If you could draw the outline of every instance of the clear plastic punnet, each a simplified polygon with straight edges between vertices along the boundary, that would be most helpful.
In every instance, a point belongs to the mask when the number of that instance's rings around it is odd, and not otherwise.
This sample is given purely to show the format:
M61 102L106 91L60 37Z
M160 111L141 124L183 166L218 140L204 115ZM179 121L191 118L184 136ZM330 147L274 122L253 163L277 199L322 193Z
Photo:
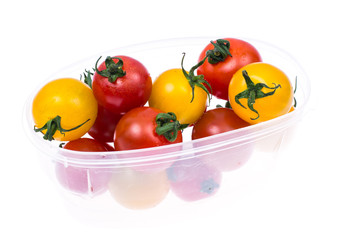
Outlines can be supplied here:
M250 43L260 52L263 62L269 63L281 69L293 83L297 78L297 86L295 94L297 105L295 110L277 118L243 128L191 141L191 126L183 131L183 143L137 150L102 152L80 152L67 150L59 147L60 142L44 140L41 133L34 132L34 122L32 116L32 102L35 95L40 88L49 81L65 77L79 78L84 69L91 69L100 56L127 55L140 61L148 70L153 80L165 70L173 68L180 68L181 64L182 52L186 53L185 65L186 69L196 64L200 53L209 42L218 38L201 37L163 40L117 48L96 54L59 71L52 75L40 84L27 100L24 111L24 124L27 135L37 150L39 158L51 178L56 184L57 189L72 203L72 209L98 210L101 214L114 216L118 212L137 210L150 211L150 209L166 209L187 207L197 202L206 202L213 205L214 198L220 199L231 195L237 189L254 184L264 178L274 164L274 159L282 146L289 145L300 120L306 111L310 93L310 83L308 77L297 61L288 53L268 43L252 39L240 38ZM218 104L223 105L225 101L213 98L208 108L213 108Z

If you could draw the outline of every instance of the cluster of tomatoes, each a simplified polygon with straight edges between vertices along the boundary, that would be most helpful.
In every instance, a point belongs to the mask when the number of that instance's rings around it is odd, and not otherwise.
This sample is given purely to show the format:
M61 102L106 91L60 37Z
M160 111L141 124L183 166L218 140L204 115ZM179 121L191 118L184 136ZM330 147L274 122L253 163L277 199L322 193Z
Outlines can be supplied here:
M142 63L132 57L120 55L112 57L108 57L99 64L101 57L97 61L92 71L87 71L83 74L84 82L77 79L69 78L58 79L50 82L43 86L34 98L32 109L36 132L42 132L47 140L68 141L65 148L81 151L115 151L154 147L174 143L182 142L182 133L187 127L192 126L192 139L197 139L272 119L287 113L293 109L294 95L293 88L286 74L273 65L263 62L258 50L248 42L239 39L225 38L210 42L201 52L197 64L187 71L183 68L185 53L182 57L181 67L167 70L158 76L153 82L147 69ZM212 96L226 101L226 107L218 107L206 110ZM87 132L92 138L82 138Z

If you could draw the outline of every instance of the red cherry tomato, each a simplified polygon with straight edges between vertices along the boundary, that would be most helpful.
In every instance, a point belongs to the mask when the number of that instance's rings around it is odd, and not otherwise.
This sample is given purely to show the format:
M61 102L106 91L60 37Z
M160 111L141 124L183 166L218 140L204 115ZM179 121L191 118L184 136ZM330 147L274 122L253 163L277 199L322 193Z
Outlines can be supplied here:
M104 144L94 139L88 138L81 138L74 140L70 141L65 144L64 149L74 150L76 151L93 152L97 152L108 151L112 150L112 147L110 145L106 144Z
M97 63L96 66L96 71L93 76L93 81L92 86L93 92L99 104L110 111L119 114L127 112L133 108L143 106L148 100L151 94L152 85L152 81L149 73L143 64L138 61L137 60L127 56L118 56L114 57L107 57L105 61L97 68ZM97 62L98 64L99 58Z
M172 136L177 133L177 136L174 140L170 141L163 135L160 135L156 132L159 125L156 121L158 114L164 114L164 112L155 108L149 107L140 107L131 110L124 115L117 124L116 129L114 136L114 145L116 150L126 150L146 148L159 146L182 142L182 134L180 130L169 133ZM180 123L176 120L169 123L175 125Z
M234 111L228 108L217 108L208 111L204 114L198 122L194 125L192 135L192 139L196 139L206 137L217 134L249 126L250 124L238 117L234 112ZM211 154L198 156L198 158L210 166L218 169L222 171L229 171L237 169L244 165L249 159L253 151L253 143L246 142L242 143L243 142L235 144L231 143L225 149L215 152L212 156Z
M115 150L113 146L106 142L102 142L102 143L105 147L107 151L115 151Z
M235 114L233 110L226 108L217 108L205 112L198 122L194 125L192 133L192 140L205 137L225 132L245 127L251 125L240 118Z
M210 83L212 90L212 94L218 98L228 100L228 89L229 83L233 75L237 70L246 65L250 63L263 61L259 53L256 48L249 43L245 41L239 39L229 38L225 38L221 40L225 42L221 44L228 48L228 43L224 41L227 40L231 46L226 51L224 60L216 63L210 63L209 57L197 70L198 75L204 74L205 80ZM199 61L203 60L206 56L207 50L214 50L214 45L211 43L204 48L199 57ZM220 52L213 54L221 55ZM213 42L221 41L219 40Z
M88 132L90 136L97 140L101 142L113 142L113 137L116 126L118 122L122 116L122 114L117 114L110 111L99 105L98 106L98 112L97 117L94 124Z
M74 193L92 197L96 195L100 194L106 191L108 183L111 177L112 173L110 169L92 167L88 168L84 166L79 166L65 165L60 162L56 162L55 169L56 177L62 187ZM75 151L88 152L98 152L111 151L112 147L105 143L103 144L94 139L88 138L80 138L75 140L69 141L66 145L65 143L64 149L67 149ZM93 157L100 159L100 155ZM66 157L70 153L64 153ZM84 159L88 156L84 155Z

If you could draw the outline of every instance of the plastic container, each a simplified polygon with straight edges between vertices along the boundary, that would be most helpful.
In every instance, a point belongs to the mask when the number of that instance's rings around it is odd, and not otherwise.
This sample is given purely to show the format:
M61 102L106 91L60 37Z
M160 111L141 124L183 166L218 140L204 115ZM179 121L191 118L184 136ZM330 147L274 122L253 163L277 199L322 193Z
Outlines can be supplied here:
M71 77L78 78L85 69L92 69L99 56L112 56L120 54L128 55L137 59L145 65L154 80L162 72L171 68L179 68L183 51L186 52L185 67L188 68L196 64L199 54L208 43L217 38L186 38L151 42L119 48L97 54L57 72L39 86L30 96L25 107L24 121L28 136L38 151L40 160L60 191L71 202L71 209L83 209L99 211L101 217L109 215L113 217L119 211L129 211L133 209L150 209L159 208L166 209L185 206L198 202L203 202L213 196L228 197L243 187L252 185L264 178L274 163L274 158L281 147L288 143L296 125L304 114L310 93L310 81L300 66L289 54L278 48L267 43L255 40L242 38L257 48L265 62L273 64L285 72L292 82L298 77L296 97L298 105L295 111L275 119L241 129L193 141L190 140L191 132L189 128L184 131L184 143L162 147L118 152L104 152L96 153L74 152L59 148L60 142L43 140L42 135L33 131L34 124L31 112L31 106L33 98L38 90L48 81L63 77ZM213 99L210 106L223 105L225 101Z

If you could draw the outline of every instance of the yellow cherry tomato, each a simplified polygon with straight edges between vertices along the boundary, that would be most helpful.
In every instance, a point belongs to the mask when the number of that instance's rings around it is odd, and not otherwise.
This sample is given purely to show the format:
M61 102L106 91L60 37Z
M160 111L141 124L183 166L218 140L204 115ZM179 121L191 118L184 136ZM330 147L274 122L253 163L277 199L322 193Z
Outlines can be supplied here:
M82 136L92 127L97 115L97 102L90 88L79 80L71 78L62 78L50 82L43 86L36 95L33 101L32 108L33 120L34 118L36 132L40 131L44 134L44 138L48 140L53 140L68 141L80 138Z
M168 181L166 171L158 171L154 172L144 171L135 171L131 169L123 169L113 173L110 181L108 185L109 191L111 195L118 203L127 208L132 209L145 209L154 207L163 201L167 195L170 189L170 184Z
M245 66L237 71L234 75L229 86L229 101L232 108L238 116L249 123L254 124L272 119L285 114L288 113L292 105L294 97L294 92L290 81L286 74L275 66L263 62L259 63L253 63Z
M188 80L183 73L182 69L171 69L164 72L157 78L153 84L151 96L149 100L149 104L150 106L161 110L165 112L173 112L177 116L177 120L182 124L192 124L196 122L201 116L204 112L206 108L207 94L201 87L195 86L194 91L194 99L192 93L192 88Z

